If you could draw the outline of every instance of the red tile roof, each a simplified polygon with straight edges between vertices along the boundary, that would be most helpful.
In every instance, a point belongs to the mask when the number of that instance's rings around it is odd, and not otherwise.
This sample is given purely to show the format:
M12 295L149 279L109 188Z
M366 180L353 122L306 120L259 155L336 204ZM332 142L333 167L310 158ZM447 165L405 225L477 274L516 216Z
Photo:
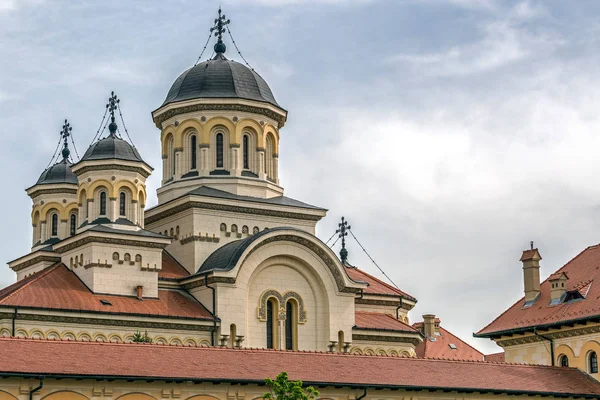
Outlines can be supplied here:
M400 296L413 301L417 300L415 298L407 293L400 290L391 285L386 283L371 275L355 267L351 267L345 266L346 272L353 281L359 281L366 282L369 286L364 291L365 294L369 294L393 296Z
M416 333L418 331L412 327L398 320L391 315L375 312L355 311L355 326L359 329L375 329L391 331L406 332L411 332Z
M186 277L190 275L190 274L170 253L163 249L162 258L162 268L158 275L159 279L168 279L166 280L174 279L178 279Z
M425 358L437 358L461 360L467 360L480 361L484 360L484 355L479 351L470 345L440 326L439 331L440 335L434 336L435 342L428 338L418 345L415 350L418 357ZM423 322L413 324L416 329L422 329ZM451 344L457 348L455 350L450 347Z
M586 299L550 306L550 284L548 279L541 284L539 296L531 307L524 307L523 297L488 325L475 335L485 337L498 336L504 333L508 334L518 331L523 331L537 327L555 326L572 321L583 321L600 317L600 245L594 245L587 248L557 271L557 273L565 272L569 278L566 283L568 291L579 291Z
M300 379L308 385L327 384L414 389L438 389L520 394L563 394L596 397L600 394L600 384L579 369L528 365L515 365L465 361L421 359L385 356L362 356L346 354L215 348L130 344L33 340L27 339L0 338L0 376L13 376L18 374L63 377L118 379L136 378L160 380L181 380L205 382L263 383L266 377L275 377L280 371L287 371L291 379Z
M505 361L505 353L503 352L497 352L499 353L494 353L485 355L484 357L485 361L490 362L497 362L504 363Z
M541 260L541 256L539 254L538 249L530 249L532 250L527 250L523 251L522 255L519 261L524 261L531 260L535 256L537 255Z
M79 278L63 264L59 263L5 288L0 291L0 306L13 306L41 309L56 309L74 311L99 312L164 317L204 319L213 319L209 311L201 304L188 294L172 290L159 290L158 299L145 298L141 301L135 297L99 294L92 293ZM107 300L113 305L103 305L99 300Z

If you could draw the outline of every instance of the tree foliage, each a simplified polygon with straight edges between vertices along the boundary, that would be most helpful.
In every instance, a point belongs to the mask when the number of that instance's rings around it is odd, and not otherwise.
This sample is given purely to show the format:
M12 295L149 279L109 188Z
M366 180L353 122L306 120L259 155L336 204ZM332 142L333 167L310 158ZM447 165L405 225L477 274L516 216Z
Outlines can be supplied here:
M134 334L132 341L132 342L137 343L152 343L152 338L150 338L147 331L143 334L139 331L136 331Z
M320 393L311 386L304 388L301 380L293 381L288 380L288 375L286 372L282 372L276 376L275 380L268 378L265 381L266 385L270 387L270 392L264 394L262 398L266 400L311 400L316 398Z

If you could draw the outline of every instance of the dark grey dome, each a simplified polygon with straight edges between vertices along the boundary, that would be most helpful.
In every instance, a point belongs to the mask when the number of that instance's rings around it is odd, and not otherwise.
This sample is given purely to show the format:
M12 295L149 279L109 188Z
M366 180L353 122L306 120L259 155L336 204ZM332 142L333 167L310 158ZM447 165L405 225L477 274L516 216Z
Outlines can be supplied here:
M244 65L232 60L229 60L219 53L212 59L198 64L182 73L176 80L169 91L163 105L179 101L202 98L236 98L252 100L269 103L281 108L276 101L266 81L257 73Z
M63 160L51 166L44 171L40 176L36 184L64 184L62 183L71 184L78 184L78 180L75 174L71 171L71 166L65 158Z
M144 162L137 150L130 144L126 141L111 134L107 137L102 139L91 145L81 159L81 161L89 160L93 160L116 159L130 161Z

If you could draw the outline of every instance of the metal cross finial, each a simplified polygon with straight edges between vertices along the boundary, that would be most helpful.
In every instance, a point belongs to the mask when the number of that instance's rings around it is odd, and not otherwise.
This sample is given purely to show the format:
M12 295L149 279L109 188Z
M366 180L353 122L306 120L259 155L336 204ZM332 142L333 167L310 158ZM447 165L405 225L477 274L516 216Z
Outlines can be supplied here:
M532 241L530 241L530 249L533 250L534 248L534 242Z
M338 228L335 232L339 234L338 237L342 239L342 248L340 251L340 255L342 263L345 264L347 260L348 255L348 251L345 247L345 238L348 234L348 232L347 231L351 229L351 227L345 219L343 216L341 219L341 223L338 224Z
M111 122L109 125L110 136L115 136L116 134L117 126L115 122L115 110L117 110L118 105L120 101L114 92L113 90L106 106L111 116Z
M64 146L62 151L63 159L63 160L67 160L70 154L70 150L68 148L68 138L69 138L71 134L72 128L68 122L66 118L62 128L60 134L63 139Z
M221 7L219 7L218 12L218 17L214 21L214 27L210 28L210 32L214 32L214 36L218 38L217 42L214 47L215 53L224 53L226 49L225 45L222 41L222 35L226 30L225 26L229 24L230 22L222 12Z

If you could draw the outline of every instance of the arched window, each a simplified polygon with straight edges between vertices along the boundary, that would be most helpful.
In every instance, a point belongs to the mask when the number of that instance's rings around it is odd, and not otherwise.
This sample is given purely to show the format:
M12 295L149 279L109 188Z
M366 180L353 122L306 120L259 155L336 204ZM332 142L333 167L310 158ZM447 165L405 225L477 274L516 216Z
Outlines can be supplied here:
M562 367L568 367L569 365L568 357L565 355L561 355L559 358L559 365Z
M120 216L125 216L126 214L126 196L125 192L120 192L119 199L119 212Z
M57 215L56 213L52 215L51 220L51 236L57 236L58 232L58 213Z
M249 156L248 158L249 152L249 140L248 135L244 135L243 138L243 168L245 169L249 169Z
M285 336L286 346L286 350L297 350L298 345L297 342L297 320L298 322L297 304L295 301L291 300L286 302Z
M70 219L70 235L72 236L76 234L77 222L77 218L75 214L71 214Z
M224 164L223 159L223 134L219 132L216 136L216 167L219 168L223 168Z
M99 214L102 215L106 215L106 192L101 192L100 195L100 210Z
M272 297L267 302L267 319L266 334L267 348L271 349L278 348L277 321L277 310L278 308L276 302Z
M190 139L191 153L191 169L196 169L197 167L197 162L196 158L197 150L197 140L196 135L192 135Z
M589 355L588 363L589 365L589 373L598 373L598 362L597 353L595 352L591 352Z

